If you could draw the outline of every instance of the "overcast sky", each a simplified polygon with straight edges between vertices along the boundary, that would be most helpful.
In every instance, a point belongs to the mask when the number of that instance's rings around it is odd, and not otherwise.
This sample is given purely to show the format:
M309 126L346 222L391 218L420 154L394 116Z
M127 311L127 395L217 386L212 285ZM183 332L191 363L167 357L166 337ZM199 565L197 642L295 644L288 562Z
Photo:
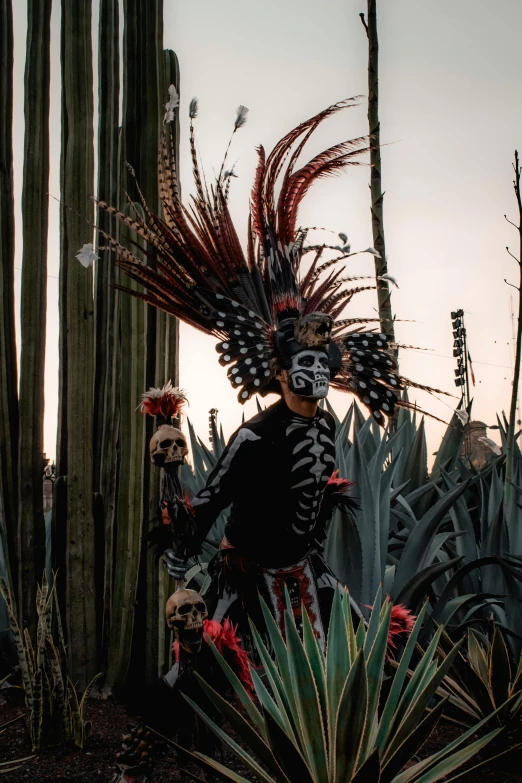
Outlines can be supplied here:
M513 357L510 296L517 293L503 281L517 282L517 266L504 250L507 244L516 252L517 233L502 217L516 218L512 164L514 149L522 146L522 64L519 40L522 27L522 2L513 0L381 0L379 4L381 134L385 199L385 229L389 269L401 286L393 291L392 305L398 319L397 332L400 342L432 349L426 352L402 351L401 374L455 393L450 310L464 308L476 378L474 417L493 425L496 412L509 407ZM187 139L189 100L196 95L201 103L196 135L204 164L209 172L219 166L238 104L249 107L248 123L237 135L231 159L237 161L231 201L234 217L243 237L257 143L269 148L300 121L342 98L367 93L367 40L358 15L367 8L364 0L212 0L165 0L165 46L175 50L180 60L182 140L181 159L183 193L191 189ZM242 411L213 350L215 340L183 327L181 345L181 383L191 399L189 414L201 434L206 435L209 408L217 407L227 435L240 423ZM306 198L299 220L304 225L318 225L347 233L354 249L372 244L368 189L369 169L360 168L319 184ZM55 454L58 350L58 227L56 206L51 204L45 448L48 455ZM18 197L20 193L23 128L23 59L25 40L25 8L15 2L16 63L15 138ZM365 97L358 108L342 113L322 128L308 148L311 155L330 144L367 132ZM51 193L59 195L59 14L53 11L53 56ZM418 403L445 420L451 415L451 397L443 402L418 394ZM351 312L371 316L377 304L373 292L361 297ZM371 274L374 260L366 255L351 266L355 274ZM428 427L430 451L436 450L442 426L430 421ZM330 396L340 415L346 411L352 397L338 393ZM256 409L253 400L244 408L247 417Z

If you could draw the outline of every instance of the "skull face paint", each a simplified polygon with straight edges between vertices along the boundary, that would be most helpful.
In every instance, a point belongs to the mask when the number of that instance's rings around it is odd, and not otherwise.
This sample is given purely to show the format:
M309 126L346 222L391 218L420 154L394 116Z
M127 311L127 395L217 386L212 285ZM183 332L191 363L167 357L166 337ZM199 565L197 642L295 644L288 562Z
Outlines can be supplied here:
M329 387L330 373L328 355L323 351L305 349L293 355L291 367L287 371L289 389L298 396L321 400L327 396Z

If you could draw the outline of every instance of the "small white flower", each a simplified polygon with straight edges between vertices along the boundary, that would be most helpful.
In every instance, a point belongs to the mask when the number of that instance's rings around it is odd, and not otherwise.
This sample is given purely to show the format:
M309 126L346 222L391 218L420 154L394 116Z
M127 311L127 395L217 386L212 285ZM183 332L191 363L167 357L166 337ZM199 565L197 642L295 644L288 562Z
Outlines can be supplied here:
M174 109L179 108L179 96L176 89L175 85L171 84L168 89L169 95L169 101L165 105L166 112L164 116L164 123L168 123L174 121Z
M468 423L469 419L469 415L467 411L458 409L460 410L455 410L455 414L464 426Z
M396 287L399 288L396 278L388 274L385 274L377 278L380 280L384 280L389 282Z
M76 257L81 264L86 268L91 267L94 261L99 259L98 254L94 251L92 243L87 243L82 246L82 248L77 252Z
M497 456L501 455L501 450L497 444L491 439L487 437L480 437L476 439L489 447L493 452Z

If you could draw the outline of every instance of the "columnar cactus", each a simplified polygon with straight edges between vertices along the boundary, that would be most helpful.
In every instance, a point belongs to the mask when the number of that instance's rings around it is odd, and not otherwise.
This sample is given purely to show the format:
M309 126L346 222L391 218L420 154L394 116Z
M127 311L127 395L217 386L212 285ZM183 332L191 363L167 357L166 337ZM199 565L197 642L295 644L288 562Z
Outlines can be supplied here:
M19 455L19 490L18 539L20 550L18 595L21 619L35 632L37 620L35 610L37 585L45 566L45 528L43 508L42 474L46 316L49 154L50 48L50 24L52 0L28 0L24 103L25 131L22 201L23 248L21 302L20 312L21 330L20 386L19 395L20 420Z
M84 268L74 256L93 237L83 217L93 218L92 196L94 177L93 109L93 83L91 25L91 0L62 0L61 68L62 78L62 128L61 197L64 205L61 210L60 321L60 387L57 462L59 476L67 476L67 506L66 593L68 649L73 676L83 689L96 673L97 640L96 627L94 561L95 542L93 512L93 389L94 367L94 313L92 268Z
M3 548L8 556L8 569L10 562L12 582L16 584L16 527L18 500L17 476L18 420L17 373L14 299L14 242L15 236L12 132L13 106L13 21L11 0L0 0L0 122L0 534Z
M101 646L101 667L105 669L111 613L113 580L114 540L117 506L119 414L120 352L119 346L120 294L113 286L119 282L119 272L108 250L98 248L99 260L96 265L95 284L95 308L96 330L95 353L94 422L93 485L102 498L102 512L98 534L103 543L96 552L104 555L96 565L97 583L103 590L100 616ZM110 203L118 203L120 189L119 162L120 55L119 32L119 0L101 0L99 14L98 109L98 173L97 196ZM115 221L103 210L98 209L96 222L99 227L111 234L116 234Z

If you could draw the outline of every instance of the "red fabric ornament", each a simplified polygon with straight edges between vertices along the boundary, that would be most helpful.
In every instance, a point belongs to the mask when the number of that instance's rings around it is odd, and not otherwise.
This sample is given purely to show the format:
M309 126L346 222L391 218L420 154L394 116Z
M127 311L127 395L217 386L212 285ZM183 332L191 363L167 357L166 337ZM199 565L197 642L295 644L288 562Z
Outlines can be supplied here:
M339 477L339 469L336 469L328 480L327 485L328 489L333 492L342 494L348 491L351 486L354 483L347 479Z
M235 626L231 622L227 617L222 624L214 620L205 620L203 624L204 628L204 639L210 638L215 645L218 651L223 655L228 651L231 655L233 659L232 667L250 695L253 696L254 689L249 666L250 661L248 653L243 648Z
M399 604L392 607L391 617L388 638L388 648L395 649L396 647L395 639L398 635L411 633L415 623L416 618L403 604Z
M220 654L227 658L229 663L243 684L250 696L254 696L254 688L249 666L250 660L248 653L243 648L235 627L227 617L223 623L208 619L203 622L203 637L207 645L210 638ZM180 650L179 643L175 640L173 647L175 662L178 663L180 658Z
M142 400L140 404L140 409L141 413L160 417L168 421L177 416L187 401L185 392L172 386L172 384L169 380L162 388L152 388L142 395Z

